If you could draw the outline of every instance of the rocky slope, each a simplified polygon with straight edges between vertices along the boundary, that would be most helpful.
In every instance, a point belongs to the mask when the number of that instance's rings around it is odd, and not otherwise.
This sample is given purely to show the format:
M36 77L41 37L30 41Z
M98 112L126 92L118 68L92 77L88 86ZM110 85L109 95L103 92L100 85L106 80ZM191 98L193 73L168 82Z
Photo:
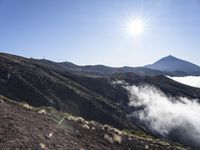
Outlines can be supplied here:
M106 125L102 125L94 121L86 121L79 117L75 117L71 115L64 113L59 112L52 108L35 108L25 103L17 103L10 100L0 95L0 120L2 120L0 123L0 149L4 150L15 149L27 149L62 150L95 150L93 149L100 150L104 149L107 150L113 149L126 150L133 150L156 149L168 149L179 150L184 149L179 145L156 139L150 136L137 132L128 133L127 131L121 131L110 126Z

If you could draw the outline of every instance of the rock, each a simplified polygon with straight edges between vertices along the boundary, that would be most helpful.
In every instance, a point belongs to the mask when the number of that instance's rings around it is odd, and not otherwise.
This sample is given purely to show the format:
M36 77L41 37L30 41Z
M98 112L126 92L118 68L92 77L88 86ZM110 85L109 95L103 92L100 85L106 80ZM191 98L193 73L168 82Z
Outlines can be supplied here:
M28 109L33 110L33 107L26 103L22 103L22 106Z
M119 130L115 128L113 128L114 132L119 135L122 135L122 132Z
M110 131L111 129L112 128L108 125L103 125L103 129L107 131Z
M128 137L128 140L131 141L133 139L130 137Z
M89 124L89 125L93 126L97 126L97 123L96 122L92 120L93 121L88 122Z
M41 109L37 112L40 114L42 114L46 115L47 114L45 109Z
M83 123L84 121L85 120L81 117L77 117L76 119L75 117L75 121L79 123Z
M54 133L50 133L48 137L51 138L53 134Z
M121 144L122 140L122 137L116 134L114 134L113 137L113 141L119 144Z
M91 128L86 124L85 123L82 127L89 130Z
M42 149L46 149L46 145L42 143L39 143L40 148Z
M89 122L85 120L84 123L88 125L89 125Z
M147 145L145 145L145 149L149 149L149 146Z
M70 121L74 121L73 117L72 116L68 116L67 119Z
M112 144L114 143L113 140L113 138L107 134L105 134L104 137L105 140Z

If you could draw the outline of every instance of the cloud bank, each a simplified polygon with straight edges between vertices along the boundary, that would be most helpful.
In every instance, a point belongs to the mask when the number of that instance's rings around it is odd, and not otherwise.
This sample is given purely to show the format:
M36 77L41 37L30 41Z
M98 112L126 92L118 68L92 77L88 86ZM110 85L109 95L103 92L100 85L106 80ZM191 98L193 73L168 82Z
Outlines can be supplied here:
M148 85L144 85L136 86L135 85L131 86L124 84L123 85L124 81L119 81L115 83L121 85L128 91L129 95L129 101L130 99L129 105L133 107L141 107L142 109L131 114L135 117L138 117L141 121L145 123L146 125L151 131L160 135L163 137L168 138L181 143L192 146L196 148L200 148L200 105L196 100L183 97L169 97L165 95L162 91L153 86Z
M169 78L181 83L191 86L195 87L200 88L200 76L192 76L178 77L172 77L166 76Z

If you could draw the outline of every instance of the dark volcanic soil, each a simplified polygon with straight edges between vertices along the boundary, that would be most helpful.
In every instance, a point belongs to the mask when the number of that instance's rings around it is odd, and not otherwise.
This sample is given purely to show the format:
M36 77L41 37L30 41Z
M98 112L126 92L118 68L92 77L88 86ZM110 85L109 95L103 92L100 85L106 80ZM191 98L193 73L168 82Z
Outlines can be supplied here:
M6 150L16 149L25 150L31 149L38 150L42 149L63 150L74 150L72 149L81 150L93 150L112 149L116 150L118 149L133 150L142 149L181 149L181 148L173 144L158 140L148 137L144 138L137 135L128 134L124 132L115 129L109 126L99 124L93 121L92 122L88 122L80 118L77 118L70 115L58 112L51 108L33 108L30 106L23 104L24 105L9 100L3 97L0 97L0 150Z

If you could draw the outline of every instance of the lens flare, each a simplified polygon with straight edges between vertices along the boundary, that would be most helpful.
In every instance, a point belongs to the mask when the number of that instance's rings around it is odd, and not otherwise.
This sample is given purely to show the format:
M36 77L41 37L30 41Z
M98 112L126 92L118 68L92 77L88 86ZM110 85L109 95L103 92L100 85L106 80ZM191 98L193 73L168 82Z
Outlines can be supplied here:
M129 33L132 35L136 35L135 36L142 34L144 30L144 21L142 19L138 18L135 19L131 20L128 21L128 23L127 28Z

